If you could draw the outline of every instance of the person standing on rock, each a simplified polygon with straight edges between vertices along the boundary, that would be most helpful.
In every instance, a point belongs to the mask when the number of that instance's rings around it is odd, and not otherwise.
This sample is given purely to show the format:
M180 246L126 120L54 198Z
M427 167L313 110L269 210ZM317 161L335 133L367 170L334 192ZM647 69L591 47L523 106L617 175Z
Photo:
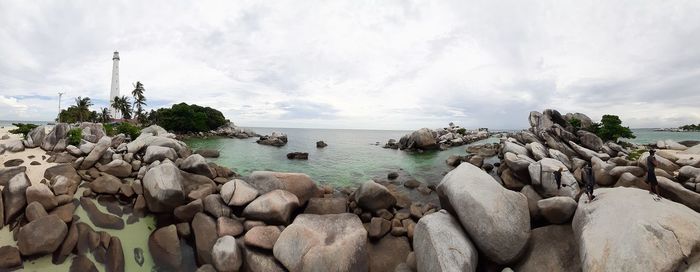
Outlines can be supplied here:
M561 189L561 181L563 168L560 167L558 170L553 172L555 180L557 187L558 190Z
M655 150L653 149L649 151L649 155L646 160L647 174L647 182L650 186L649 193L655 196L655 200L657 200L661 197L658 194L658 181L655 173L655 169L658 165L658 162L655 157Z
M590 164L589 164L584 167L584 174L585 180L584 178L585 183L586 193L588 197L588 202L592 201L595 197L593 193L594 189L595 182L595 178L592 171Z

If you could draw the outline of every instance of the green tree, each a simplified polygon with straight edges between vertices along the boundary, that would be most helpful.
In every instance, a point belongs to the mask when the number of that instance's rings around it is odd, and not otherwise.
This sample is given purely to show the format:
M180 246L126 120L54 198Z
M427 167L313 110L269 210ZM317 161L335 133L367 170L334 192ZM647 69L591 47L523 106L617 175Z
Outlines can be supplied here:
M139 80L134 85L134 90L132 91L132 95L134 99L133 108L134 115L137 120L142 123L146 122L145 121L143 107L147 105L146 103L146 99L144 95L145 89L143 85Z
M89 107L93 105L92 100L88 97L83 98L80 96L76 98L75 97L76 108L78 117L78 121L82 122L83 121L90 117L90 112Z
M114 98L111 106L115 109L122 114L122 118L125 119L131 119L131 104L129 98L125 96L116 96Z
M100 114L99 112L98 114L98 118L99 122L103 123L107 123L111 120L111 116L108 108L101 108Z
M591 130L597 135L604 141L616 141L620 138L637 138L628 127L623 127L622 122L618 116L614 115L603 115L600 123L594 123Z
M215 109L208 107L203 107L196 105L189 105L185 103L174 104L171 108L162 108L155 111L151 111L148 118L149 122L156 124L168 130L182 133L189 132L201 132L213 130L227 123L227 121L221 112Z

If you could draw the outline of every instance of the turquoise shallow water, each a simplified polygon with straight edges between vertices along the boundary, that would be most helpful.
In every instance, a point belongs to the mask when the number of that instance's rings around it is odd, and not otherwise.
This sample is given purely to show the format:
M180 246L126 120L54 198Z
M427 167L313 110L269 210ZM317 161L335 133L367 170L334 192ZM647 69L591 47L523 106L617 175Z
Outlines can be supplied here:
M466 146L457 147L441 152L437 151L417 153L408 153L403 151L381 148L389 138L398 139L408 131L350 130L312 129L285 129L253 128L260 134L268 134L275 130L288 134L289 143L282 147L265 146L254 143L257 138L243 139L215 138L205 139L190 139L186 141L193 149L204 148L219 149L222 157L213 160L217 163L232 168L239 174L247 175L256 170L268 170L288 172L300 172L308 174L317 182L339 186L351 186L367 180L375 176L384 176L390 171L403 169L420 181L436 183L440 180L443 173L449 170L445 162L448 156L453 154L466 155ZM309 160L287 160L286 153L295 152L309 152ZM315 143L319 140L324 140L329 146L317 150ZM475 143L498 142L495 137Z
M632 130L636 137L635 139L625 139L627 141L638 144L648 144L655 143L659 140L664 140L669 139L677 141L692 140L700 141L700 132L679 132L659 131L655 131L652 129L632 129Z

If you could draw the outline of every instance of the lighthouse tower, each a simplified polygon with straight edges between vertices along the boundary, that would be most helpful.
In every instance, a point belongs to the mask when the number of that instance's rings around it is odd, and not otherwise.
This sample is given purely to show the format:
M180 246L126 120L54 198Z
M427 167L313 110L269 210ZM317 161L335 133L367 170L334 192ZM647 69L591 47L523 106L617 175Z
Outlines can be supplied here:
M113 57L113 65L111 83L111 88L109 100L109 104L110 114L112 118L118 119L121 117L117 115L117 110L112 107L112 103L115 97L120 96L119 85L119 59L120 61L119 53L115 50Z

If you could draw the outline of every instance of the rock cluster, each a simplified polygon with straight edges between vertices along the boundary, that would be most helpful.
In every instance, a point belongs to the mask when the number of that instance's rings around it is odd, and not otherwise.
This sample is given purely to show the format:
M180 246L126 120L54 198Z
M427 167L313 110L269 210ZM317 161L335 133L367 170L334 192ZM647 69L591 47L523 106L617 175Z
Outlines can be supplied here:
M288 141L287 136L286 134L274 132L270 135L260 136L260 138L256 141L258 144L275 146L280 147L286 145Z
M411 133L404 135L398 142L394 139L390 139L383 147L385 148L405 150L429 150L440 149L444 150L450 147L463 145L475 142L489 137L489 130L468 131L451 123L449 127L436 130L432 130L428 128L422 128Z

